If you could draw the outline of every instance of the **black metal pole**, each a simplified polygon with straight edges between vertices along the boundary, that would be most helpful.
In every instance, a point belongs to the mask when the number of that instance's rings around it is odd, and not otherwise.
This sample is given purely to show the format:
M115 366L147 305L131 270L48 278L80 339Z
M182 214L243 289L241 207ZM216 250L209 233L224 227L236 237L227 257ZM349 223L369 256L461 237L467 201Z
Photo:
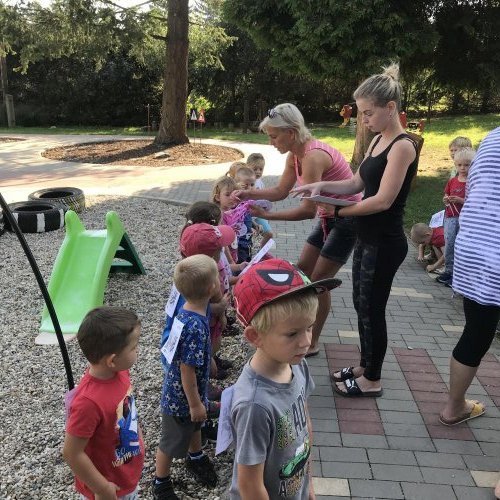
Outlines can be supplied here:
M44 299L53 324L65 367L69 390L74 389L74 381L69 356L57 316L52 302L46 286L35 259L28 245L26 240L1 193L0 194L0 205L3 211L4 217L8 222L16 234L30 264L41 291Z

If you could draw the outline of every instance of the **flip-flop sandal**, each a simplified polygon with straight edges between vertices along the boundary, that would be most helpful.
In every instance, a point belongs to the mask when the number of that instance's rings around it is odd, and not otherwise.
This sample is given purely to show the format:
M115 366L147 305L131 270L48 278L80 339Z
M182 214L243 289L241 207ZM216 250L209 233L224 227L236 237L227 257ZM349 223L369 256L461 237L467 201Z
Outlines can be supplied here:
M383 393L383 389L376 391L362 391L354 378L351 378L343 381L346 391L342 391L335 383L333 386L334 391L338 394L344 397L380 397Z
M439 422L444 425L449 426L453 426L481 416L485 413L485 408L484 404L483 404L478 401L466 400L468 404L469 403L473 404L471 411L468 413L453 419L445 419L441 414L439 417Z
M335 377L334 373L331 374L330 379L334 382L342 382L346 380L354 377L353 368L355 367L345 367L340 370L340 377Z

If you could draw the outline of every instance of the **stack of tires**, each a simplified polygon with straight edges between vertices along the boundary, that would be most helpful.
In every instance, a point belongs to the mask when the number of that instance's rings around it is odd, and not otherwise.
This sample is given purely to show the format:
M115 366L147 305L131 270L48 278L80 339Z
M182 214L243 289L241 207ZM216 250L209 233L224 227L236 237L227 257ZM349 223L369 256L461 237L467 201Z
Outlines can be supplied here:
M23 233L40 233L59 229L64 227L64 216L66 211L71 209L78 213L82 212L85 207L85 199L83 191L77 188L67 187L61 188L51 188L39 190L32 193L28 196L29 201L19 202L9 204L10 209L20 228ZM9 222L4 218L5 229L12 231Z

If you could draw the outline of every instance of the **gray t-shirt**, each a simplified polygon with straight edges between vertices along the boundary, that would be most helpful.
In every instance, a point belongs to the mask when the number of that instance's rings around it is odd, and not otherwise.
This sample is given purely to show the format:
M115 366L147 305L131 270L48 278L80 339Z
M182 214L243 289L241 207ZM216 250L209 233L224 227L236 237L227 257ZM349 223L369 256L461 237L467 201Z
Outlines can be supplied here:
M301 364L292 366L293 377L290 383L276 383L257 374L247 362L234 387L231 414L231 420L235 453L230 499L237 500L241 498L238 491L237 464L252 465L264 463L264 483L270 499L288 499L299 500L308 498L309 490L309 457L311 452L310 439L307 424L306 401L316 385L310 375L307 363L304 359Z

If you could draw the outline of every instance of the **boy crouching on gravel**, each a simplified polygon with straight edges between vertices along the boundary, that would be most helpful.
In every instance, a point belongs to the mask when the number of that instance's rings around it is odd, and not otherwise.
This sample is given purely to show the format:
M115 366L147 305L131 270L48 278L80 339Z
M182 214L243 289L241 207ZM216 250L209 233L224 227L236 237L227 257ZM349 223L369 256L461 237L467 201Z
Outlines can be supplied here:
M138 498L138 486L144 461L144 447L128 370L135 364L140 333L140 320L132 311L116 307L98 307L88 312L79 329L77 339L81 349L90 364L79 384L70 405L63 451L63 456L75 475L76 488L82 498L102 500L113 499L134 500Z
M213 464L202 451L201 426L207 418L207 394L211 355L209 319L209 302L212 296L220 292L218 267L214 259L206 255L199 254L184 258L177 265L174 271L174 284L186 301L179 310L174 320L168 340L162 349L166 359L165 375L162 393L162 426L160 442L156 454L156 477L153 481L154 498L160 500L178 500L171 481L170 472L173 458L184 458L186 468L201 485L213 487L217 484L217 477Z
M305 358L311 343L312 329L316 316L318 304L317 294L340 284L337 279L326 279L313 283L297 268L288 262L280 259L270 259L254 265L239 279L234 288L234 294L238 319L243 323L245 336L256 348L256 352L245 366L233 389L231 412L231 423L235 452L230 500L265 498L273 499L286 498L295 500L313 498L310 464L312 430L307 408L307 398L315 388Z

